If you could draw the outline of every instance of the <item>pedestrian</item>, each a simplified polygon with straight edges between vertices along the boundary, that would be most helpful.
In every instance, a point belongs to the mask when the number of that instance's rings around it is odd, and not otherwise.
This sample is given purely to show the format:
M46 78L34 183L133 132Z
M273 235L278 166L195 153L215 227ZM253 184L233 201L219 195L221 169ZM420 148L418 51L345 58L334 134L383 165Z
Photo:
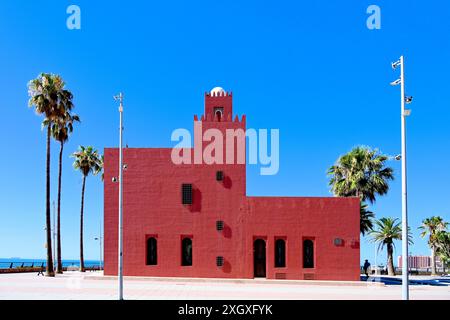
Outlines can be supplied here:
M369 276L368 271L369 266L370 268L370 264L366 258L364 265L363 264L363 268L364 272L368 279Z

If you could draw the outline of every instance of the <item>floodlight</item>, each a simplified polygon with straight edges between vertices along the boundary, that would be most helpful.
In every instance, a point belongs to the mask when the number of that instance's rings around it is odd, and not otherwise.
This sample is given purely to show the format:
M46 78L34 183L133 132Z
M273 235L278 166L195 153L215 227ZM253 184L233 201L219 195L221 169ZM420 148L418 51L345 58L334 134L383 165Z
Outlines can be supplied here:
M398 79L390 83L390 85L395 86L401 84L401 79Z
M398 60L395 62L391 63L392 69L394 70L402 63L400 62L402 61Z

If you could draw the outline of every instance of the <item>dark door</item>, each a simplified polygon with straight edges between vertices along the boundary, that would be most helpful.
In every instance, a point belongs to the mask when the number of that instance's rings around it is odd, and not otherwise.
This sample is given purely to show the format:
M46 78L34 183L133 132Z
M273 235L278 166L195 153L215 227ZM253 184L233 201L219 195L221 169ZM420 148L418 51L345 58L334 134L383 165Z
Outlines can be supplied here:
M265 241L261 239L258 239L254 241L254 277L266 277L266 245Z

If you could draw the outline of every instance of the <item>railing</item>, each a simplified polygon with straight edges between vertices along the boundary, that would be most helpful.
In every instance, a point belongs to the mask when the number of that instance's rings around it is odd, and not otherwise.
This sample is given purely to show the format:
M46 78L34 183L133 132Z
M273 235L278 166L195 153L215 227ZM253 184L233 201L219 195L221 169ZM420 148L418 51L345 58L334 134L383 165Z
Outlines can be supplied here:
M46 263L44 262L26 262L17 261L13 262L0 262L0 269L4 269L21 268L37 268L41 267L42 268L46 266Z
M430 275L431 273L431 267L426 267L424 268L409 268L409 274L412 275ZM388 274L387 269L386 267L378 267L377 273L379 275L386 275ZM445 274L449 272L447 268L437 267L436 269L436 273L439 274ZM402 268L396 267L395 266L394 271L396 275L401 275L402 273ZM369 274L375 274L375 269L377 269L376 267L369 267L369 271L368 269ZM361 274L364 274L364 270L362 266L360 266L360 270Z
M3 270L13 271L12 269L19 271L26 269L32 269L30 270L37 269L35 270L41 269L45 269L47 264L42 261L7 261L5 262L0 262L0 273L2 269ZM103 270L103 265L100 266L98 262L97 263L93 262L88 262L90 263L85 263L85 270ZM63 270L67 270L68 267L78 267L79 265L74 262L64 262L64 260L62 264L63 266ZM57 266L54 264L55 268Z

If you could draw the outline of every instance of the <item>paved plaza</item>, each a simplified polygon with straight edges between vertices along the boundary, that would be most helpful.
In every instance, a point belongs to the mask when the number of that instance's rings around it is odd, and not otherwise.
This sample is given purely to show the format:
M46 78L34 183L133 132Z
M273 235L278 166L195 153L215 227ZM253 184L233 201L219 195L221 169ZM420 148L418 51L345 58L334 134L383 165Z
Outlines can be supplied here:
M350 282L342 282L263 280L244 280L180 279L130 278L126 277L124 281L124 299L142 299L207 300L211 299L226 300L265 300L270 299L290 300L333 299L344 300L351 299L366 300L370 299L383 300L394 300L401 299L401 286L397 285L386 286L380 283ZM99 272L87 272L83 274L78 272L67 272L54 278L39 276L35 273L0 274L0 300L11 299L88 300L97 299L104 300L117 299L117 280L113 277L105 277ZM418 300L450 300L450 286L438 286L416 285L410 287L410 298Z

